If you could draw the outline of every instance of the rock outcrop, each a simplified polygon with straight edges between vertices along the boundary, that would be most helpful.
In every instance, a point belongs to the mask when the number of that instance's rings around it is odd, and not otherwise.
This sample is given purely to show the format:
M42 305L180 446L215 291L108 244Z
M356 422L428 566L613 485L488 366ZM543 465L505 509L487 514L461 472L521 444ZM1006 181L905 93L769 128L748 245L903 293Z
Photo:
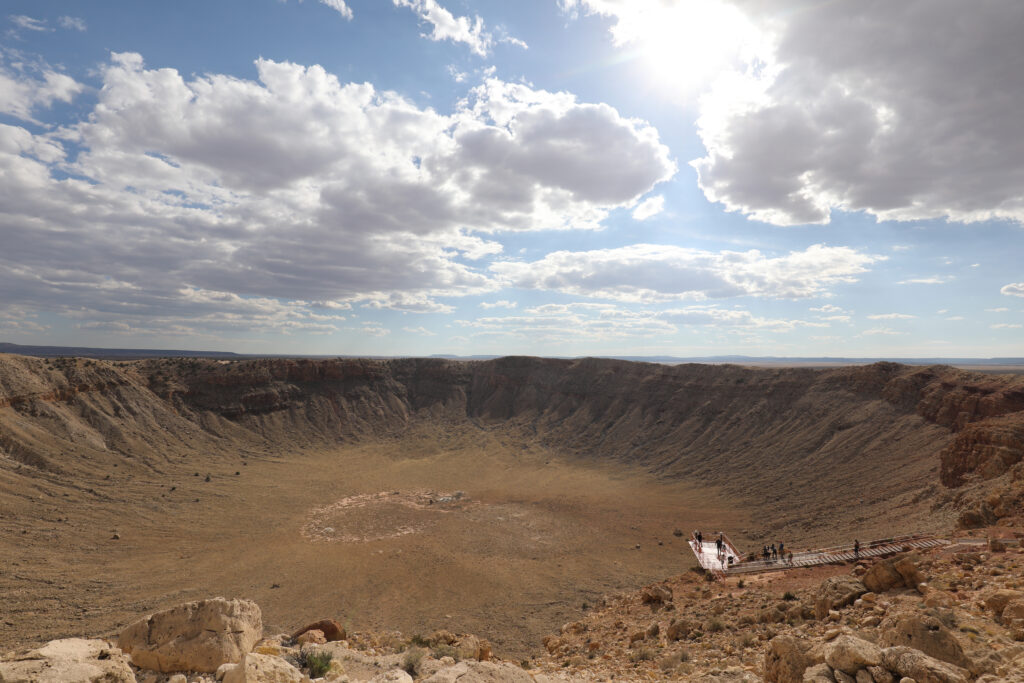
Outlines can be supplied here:
M136 683L136 678L125 655L105 640L70 638L52 641L40 648L17 654L12 654L0 659L0 681L7 683Z
M262 622L260 607L251 601L215 599L186 603L148 616L128 626L120 634L119 645L124 652L129 654L133 663L142 668L165 672L180 671L215 672L222 664L239 662L244 654L248 653L262 636Z

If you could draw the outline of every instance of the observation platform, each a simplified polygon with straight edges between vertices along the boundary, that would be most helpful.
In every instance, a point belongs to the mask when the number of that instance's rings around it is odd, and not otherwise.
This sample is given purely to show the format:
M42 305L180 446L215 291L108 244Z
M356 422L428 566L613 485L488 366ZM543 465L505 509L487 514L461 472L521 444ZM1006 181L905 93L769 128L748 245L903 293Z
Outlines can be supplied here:
M870 541L860 544L859 550L855 552L853 544L810 550L786 551L786 557L765 560L758 554L744 554L722 533L726 551L720 555L717 550L715 541L719 535L717 531L698 545L695 535L689 539L689 544L700 566L718 576L782 571L795 568L844 563L866 558L882 557L913 549L924 549L947 545L951 541L924 534L897 537Z

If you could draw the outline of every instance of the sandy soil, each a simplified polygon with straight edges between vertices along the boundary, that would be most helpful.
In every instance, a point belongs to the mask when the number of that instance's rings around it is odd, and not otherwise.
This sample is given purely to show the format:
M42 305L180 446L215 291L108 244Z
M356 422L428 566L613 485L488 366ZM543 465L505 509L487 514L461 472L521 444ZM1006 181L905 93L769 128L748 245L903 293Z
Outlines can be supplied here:
M191 471L186 463L149 477L115 477L96 486L114 487L131 504L97 501L87 490L56 493L44 486L21 515L8 508L2 535L0 646L7 647L63 636L112 633L148 611L186 600L219 595L252 598L262 606L268 631L289 630L321 617L337 618L351 629L398 629L409 635L444 628L490 638L496 650L514 656L538 649L540 637L579 615L603 594L630 589L678 573L694 564L683 539L672 535L674 528L743 527L748 521L732 502L710 490L654 480L650 475L622 466L575 463L510 434L465 427L438 440L420 431L402 440L257 458Z

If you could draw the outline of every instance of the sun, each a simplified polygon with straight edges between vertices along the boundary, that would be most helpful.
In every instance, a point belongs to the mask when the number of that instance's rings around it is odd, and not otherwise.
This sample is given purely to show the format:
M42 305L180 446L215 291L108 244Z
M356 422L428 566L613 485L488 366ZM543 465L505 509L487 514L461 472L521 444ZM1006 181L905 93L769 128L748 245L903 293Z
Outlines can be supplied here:
M672 3L654 2L643 4L627 23L617 26L617 39L634 43L640 54L645 72L656 87L668 89L673 96L691 96L706 89L719 75L727 71L741 70L765 52L766 38L736 6L716 0L680 0Z

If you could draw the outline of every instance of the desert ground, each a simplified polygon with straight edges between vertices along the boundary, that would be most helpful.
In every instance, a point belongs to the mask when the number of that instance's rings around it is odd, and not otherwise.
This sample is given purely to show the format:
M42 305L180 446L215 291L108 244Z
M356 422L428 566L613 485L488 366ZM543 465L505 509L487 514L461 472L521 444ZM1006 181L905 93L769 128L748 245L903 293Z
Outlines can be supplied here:
M724 530L743 550L782 540L792 549L951 528L967 498L939 484L940 464L958 477L961 471L938 456L954 442L953 420L1006 430L1004 413L1015 410L1020 379L888 366L828 371L659 366L606 361L357 362L55 361L4 356L0 371L0 648L14 649L61 637L113 635L138 616L182 602L220 595L254 600L262 607L267 633L286 632L319 618L335 618L351 630L399 630L408 636L443 629L489 638L496 654L515 658L540 651L542 637L581 617L608 596L686 573L695 564L684 541L691 529ZM986 458L986 432L962 430L973 467Z
M746 527L745 511L716 491L682 482L664 482L634 468L576 463L533 443L498 433L465 429L433 435L427 427L404 439L332 449L258 455L196 472L183 464L159 476L113 477L95 486L115 488L132 503L98 503L87 490L52 497L43 492L20 514L5 512L0 547L5 560L0 580L4 601L0 647L82 633L111 634L140 614L167 604L216 595L251 598L261 605L269 632L293 630L316 615L335 618L352 629L396 629L411 634L442 628L489 637L497 650L516 655L537 649L542 634L579 615L603 596L681 572L694 564L683 539L672 535L674 528Z

